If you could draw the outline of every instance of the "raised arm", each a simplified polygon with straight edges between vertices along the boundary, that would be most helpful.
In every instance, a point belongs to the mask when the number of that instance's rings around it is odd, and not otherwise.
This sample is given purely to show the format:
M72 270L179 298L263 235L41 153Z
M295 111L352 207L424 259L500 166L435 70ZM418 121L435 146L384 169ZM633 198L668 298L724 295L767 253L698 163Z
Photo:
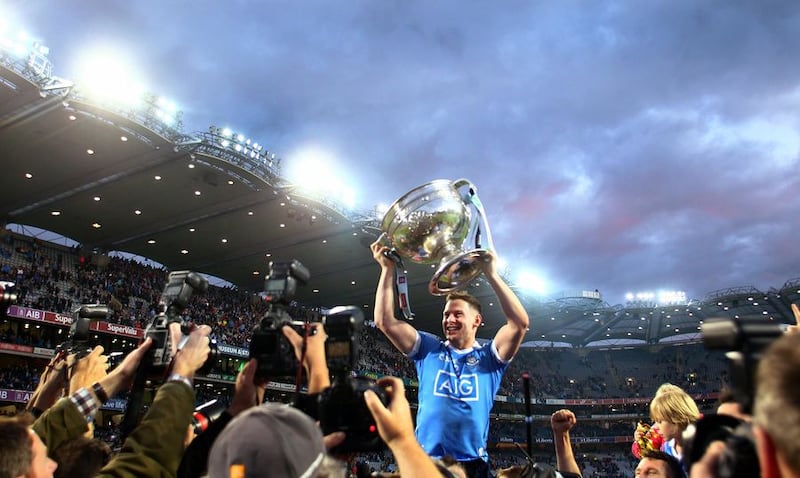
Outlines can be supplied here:
M494 291L497 297L507 323L499 329L494 339L500 358L506 361L512 359L517 352L529 327L529 319L526 311L516 295L501 277L496 269L496 256L491 251L486 261L482 263L483 272L487 280Z
M394 314L395 309L394 276L395 263L384 254L389 248L381 243L382 235L370 247L374 258L381 268L381 272L376 290L374 313L375 324L400 351L407 354L411 351L416 341L417 335L416 329L409 324L396 318Z
M570 429L576 424L576 417L572 411L565 409L561 409L551 415L551 427L553 431L558 471L572 473L581 476L581 471L575 459L570 440Z
M311 328L317 332L310 332L306 340L306 351L303 355L303 337L292 328L288 326L282 326L282 332L292 345L298 362L304 354L303 364L308 380L308 394L314 394L319 393L330 386L330 376L325 355L325 342L327 338L324 327L320 324L311 324Z
M384 377L377 382L390 394L390 402L386 407L372 390L365 391L363 395L369 410L375 420L379 434L393 454L401 477L433 477L442 476L432 459L428 456L417 440L414 434L414 426L411 415L410 407L405 395L405 390L402 380L394 377Z

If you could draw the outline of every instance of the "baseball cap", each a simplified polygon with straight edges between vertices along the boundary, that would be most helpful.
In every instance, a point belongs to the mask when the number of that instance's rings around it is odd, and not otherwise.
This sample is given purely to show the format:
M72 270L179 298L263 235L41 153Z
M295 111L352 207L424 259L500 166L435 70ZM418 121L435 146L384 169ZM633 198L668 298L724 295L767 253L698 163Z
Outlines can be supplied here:
M276 404L266 404L258 407L254 407L239 415L226 426L213 445L209 456L208 469L210 478L315 478L325 455L321 431L314 421L302 412L288 405Z

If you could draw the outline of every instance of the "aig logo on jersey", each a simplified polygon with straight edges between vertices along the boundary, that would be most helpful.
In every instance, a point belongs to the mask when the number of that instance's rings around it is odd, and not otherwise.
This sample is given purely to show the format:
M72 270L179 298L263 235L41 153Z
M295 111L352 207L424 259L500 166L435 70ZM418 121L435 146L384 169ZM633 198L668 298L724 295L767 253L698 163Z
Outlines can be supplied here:
M463 374L459 377L455 374L439 370L436 376L435 382L434 395L437 396L447 397L463 401L478 401L478 387L477 374Z

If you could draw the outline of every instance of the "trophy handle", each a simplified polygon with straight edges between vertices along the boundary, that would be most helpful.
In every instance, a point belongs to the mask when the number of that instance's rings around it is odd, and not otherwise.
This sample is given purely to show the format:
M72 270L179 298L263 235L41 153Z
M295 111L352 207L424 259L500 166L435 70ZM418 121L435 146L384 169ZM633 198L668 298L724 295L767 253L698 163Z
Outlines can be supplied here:
M439 266L429 282L429 292L434 295L444 295L455 290L463 288L483 271L479 263L485 260L490 251L494 251L493 241L483 206L477 194L477 189L469 180L462 178L451 183L456 190L468 186L467 190L460 193L462 201L466 207L476 213L471 218L468 232L460 248L464 253L452 256L443 261Z
M477 188L472 182L465 178L461 178L452 182L453 188L457 191L466 186L468 186L467 190L460 193L462 201L466 207L475 211L475 215L470 222L470 227L464 243L462 249L487 249L494 252L493 242L483 206L477 194ZM474 240L473 244L466 244L470 240Z

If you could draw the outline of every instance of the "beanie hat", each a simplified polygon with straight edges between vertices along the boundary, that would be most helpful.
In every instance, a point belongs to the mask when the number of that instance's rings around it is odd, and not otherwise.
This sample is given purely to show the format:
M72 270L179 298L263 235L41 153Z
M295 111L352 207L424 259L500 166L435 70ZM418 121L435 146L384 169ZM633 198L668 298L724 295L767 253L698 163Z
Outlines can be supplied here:
M321 431L314 421L302 412L288 405L274 404L266 404L248 410L238 416L228 424L216 440L209 455L208 468L210 478L311 478L315 477L325 455Z

